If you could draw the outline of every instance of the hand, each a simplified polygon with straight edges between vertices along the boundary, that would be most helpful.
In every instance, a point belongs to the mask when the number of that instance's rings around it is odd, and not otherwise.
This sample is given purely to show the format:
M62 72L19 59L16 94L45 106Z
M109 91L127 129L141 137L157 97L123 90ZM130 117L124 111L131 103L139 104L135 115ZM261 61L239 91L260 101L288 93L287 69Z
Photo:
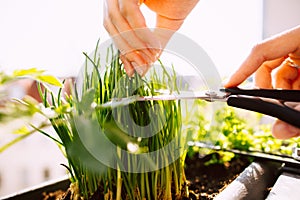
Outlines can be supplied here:
M300 25L294 28L284 32L266 40L255 46L250 54L235 73L231 76L229 80L224 86L227 87L234 87L240 84L252 74L255 72L255 85L260 88L271 88L294 89L300 89L300 71L297 66L300 66ZM272 132L275 137L283 139L300 136L300 129L297 128L279 120L277 120L273 126ZM300 111L300 105L298 105L294 108ZM272 76L273 72L275 72L274 76Z
M160 55L162 50L165 46L174 32L179 29L187 16L197 3L200 0L122 0L104 0L104 26L113 39L115 44L120 51L121 56L120 57L124 65L125 70L129 76L133 75L134 71L136 71L143 76L147 71L152 63L156 61ZM146 21L139 7L141 3L143 3L156 13L156 29L152 32L146 25ZM163 31L163 29L167 29L172 31Z

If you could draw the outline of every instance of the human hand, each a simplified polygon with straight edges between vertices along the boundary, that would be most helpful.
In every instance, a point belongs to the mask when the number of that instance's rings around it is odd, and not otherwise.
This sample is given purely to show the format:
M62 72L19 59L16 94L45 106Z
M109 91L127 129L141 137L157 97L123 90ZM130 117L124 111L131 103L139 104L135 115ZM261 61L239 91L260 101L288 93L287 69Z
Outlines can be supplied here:
M126 72L129 76L133 75L134 71L138 72L142 77L147 72L151 64L157 60L160 55L162 50L170 39L173 33L179 29L187 16L197 3L200 0L104 0L104 26L114 41L115 44L120 51L120 58L124 65ZM146 21L139 7L141 3L143 3L156 13L156 28L152 32L146 25Z
M255 72L255 85L260 88L271 88L294 89L300 89L300 71L298 68L300 65L300 25L294 28L277 35L260 43L253 48L250 54L235 73L231 76L229 80L224 86L227 87L234 87L240 84L252 74ZM300 136L300 129L297 128L279 120L277 120L273 126L272 132L275 137L283 139ZM300 111L300 105L298 105L293 108Z

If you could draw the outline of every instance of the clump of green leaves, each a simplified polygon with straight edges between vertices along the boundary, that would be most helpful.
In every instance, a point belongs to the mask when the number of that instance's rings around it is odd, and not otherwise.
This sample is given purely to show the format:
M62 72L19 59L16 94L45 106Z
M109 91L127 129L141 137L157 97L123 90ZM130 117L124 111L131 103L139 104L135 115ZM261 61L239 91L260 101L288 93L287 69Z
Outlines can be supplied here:
M231 107L227 107L224 109L220 110L216 112L216 116L215 117L217 124L218 125L211 128L214 129L220 133L227 139L219 142L218 143L224 147L234 149L244 150L246 151L250 149L253 145L253 133L254 131L252 127L247 126L247 124L245 120L238 116L237 112L232 108Z
M5 73L4 71L0 72L0 86L3 86L8 84L11 82L21 79L30 79L38 81L46 85L49 84L54 86L61 87L63 86L61 82L55 77L51 75L46 74L45 71L46 70L40 70L36 68L31 68L29 69L25 69L15 70L10 74Z
M46 74L45 70L39 70L35 68L31 68L27 69L14 70L11 74L3 72L5 71L0 72L0 123L7 123L22 118L29 118L35 115L37 112L43 115L45 115L44 111L39 106L37 101L30 97L26 96L22 99L11 99L8 94L9 86L13 83L19 80L24 79L35 81L37 81L44 85L44 87L52 86L62 88L63 84L55 77L51 75ZM35 132L36 127L29 128L25 126L16 128L13 132L16 136L16 137L7 143L0 147L0 153L16 143L27 137ZM45 123L41 123L38 128L44 128L50 124Z
M204 114L208 106L208 103L199 102L195 102L195 107L197 111L203 113L194 118L194 123L201 123L201 127L191 127L191 131L194 136L193 141L201 141L218 146L223 149L234 149L244 151L255 151L281 155L287 155L291 156L292 152L292 148L300 144L300 138L293 138L286 140L277 139L272 136L271 129L271 124L259 124L259 120L263 115L256 113L242 110L224 105L215 111L214 116L211 120ZM218 160L214 159L208 163L223 163L228 161L235 156L234 154L221 152ZM196 147L191 147L188 152L198 152L206 154L211 152L211 150L205 149L200 149Z
M165 89L172 91L176 90L175 71L168 72L161 63L162 72L158 73L155 69L151 72L149 77L142 78L137 74L132 77L127 77L117 52L112 48L107 49L105 66L101 66L101 60L103 56L98 55L97 48L92 56L87 56L81 79L76 82L74 93L65 100L61 98L60 91L57 96L48 91L40 92L43 99L43 107L55 111L56 116L49 119L59 138L54 139L63 149L69 163L67 167L70 172L74 190L72 194L88 199L97 193L104 199L152 199L150 200L180 198L184 192L185 179L184 170L184 142L181 129L181 106L179 101L156 101L134 102L127 105L112 107L104 107L100 106L111 100L135 95L144 96L156 95L158 90ZM43 131L39 128L40 132L46 135Z

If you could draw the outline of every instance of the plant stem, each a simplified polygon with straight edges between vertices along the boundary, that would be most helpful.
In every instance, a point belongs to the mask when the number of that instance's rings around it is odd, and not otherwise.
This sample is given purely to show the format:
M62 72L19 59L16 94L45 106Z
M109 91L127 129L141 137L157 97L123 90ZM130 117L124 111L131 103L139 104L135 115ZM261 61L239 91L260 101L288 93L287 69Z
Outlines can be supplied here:
M117 174L117 189L116 196L116 200L121 200L122 184L122 180L120 168L118 163ZM118 156L121 157L121 148L119 147L117 147Z

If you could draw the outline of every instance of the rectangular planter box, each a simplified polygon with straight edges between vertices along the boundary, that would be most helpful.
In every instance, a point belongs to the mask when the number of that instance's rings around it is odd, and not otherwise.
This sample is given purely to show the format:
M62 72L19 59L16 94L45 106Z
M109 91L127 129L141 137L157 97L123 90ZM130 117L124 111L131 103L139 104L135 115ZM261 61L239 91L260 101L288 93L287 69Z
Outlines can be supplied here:
M69 176L68 178L67 176L60 179L46 182L40 185L27 189L24 190L17 193L11 194L11 195L0 198L2 200L41 200L44 198L43 194L44 192L48 193L49 192L53 192L57 190L67 190L70 184Z

